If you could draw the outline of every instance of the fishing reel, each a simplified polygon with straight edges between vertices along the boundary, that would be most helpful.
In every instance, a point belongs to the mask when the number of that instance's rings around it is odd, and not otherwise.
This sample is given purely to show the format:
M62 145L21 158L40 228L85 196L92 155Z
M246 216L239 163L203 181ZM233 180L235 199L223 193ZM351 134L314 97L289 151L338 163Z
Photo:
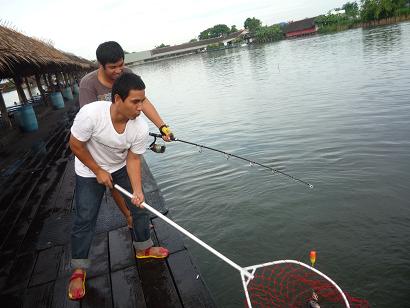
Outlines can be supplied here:
M157 136L153 134L149 134L154 137L154 141L149 145L149 149L154 152L157 153L164 153L166 149L166 146L163 144L156 144L156 140L158 136Z

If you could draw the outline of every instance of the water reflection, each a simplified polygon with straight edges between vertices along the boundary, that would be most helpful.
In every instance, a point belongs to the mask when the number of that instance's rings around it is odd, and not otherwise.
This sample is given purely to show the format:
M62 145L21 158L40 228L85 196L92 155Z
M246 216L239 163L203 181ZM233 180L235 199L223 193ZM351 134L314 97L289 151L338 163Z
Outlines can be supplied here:
M393 51L395 49L396 45L400 43L402 37L401 32L401 25L397 24L384 27L378 27L367 29L362 29L363 39L363 48L366 53L371 55L377 53L382 52L384 53Z

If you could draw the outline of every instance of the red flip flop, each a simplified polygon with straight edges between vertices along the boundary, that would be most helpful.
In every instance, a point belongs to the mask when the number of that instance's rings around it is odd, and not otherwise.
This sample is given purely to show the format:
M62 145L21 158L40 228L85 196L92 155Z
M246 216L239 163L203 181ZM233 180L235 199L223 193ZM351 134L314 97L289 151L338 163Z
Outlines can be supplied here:
M68 296L70 300L72 300L77 301L82 299L85 295L85 288L86 272L84 271L80 273L78 272L73 273L71 277L70 278L70 282L75 279L80 278L82 279L82 287L81 289L77 289L75 292L71 293L69 287Z
M169 253L168 249L161 247L156 247L160 249L159 250L160 255L156 254L154 254L150 249L154 247L149 247L142 252L144 253L139 255L137 252L136 257L137 259L152 258L162 259L166 258L169 254Z

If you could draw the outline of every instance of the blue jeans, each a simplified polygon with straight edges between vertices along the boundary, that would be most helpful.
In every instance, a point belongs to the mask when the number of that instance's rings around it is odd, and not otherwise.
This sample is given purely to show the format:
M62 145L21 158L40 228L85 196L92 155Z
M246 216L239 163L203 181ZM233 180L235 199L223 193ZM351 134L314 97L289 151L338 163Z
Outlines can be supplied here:
M75 215L72 227L71 238L71 250L72 254L71 265L74 268L78 268L87 269L91 263L88 257L89 252L94 233L99 210L104 193L107 188L103 185L98 183L96 178L87 178L76 175L76 181L75 196L76 208ZM149 218L149 213L146 209L142 209L132 204L128 197L124 197L133 219L133 243L136 250L142 250L154 246L150 237ZM125 166L112 174L113 182L121 186L132 193L132 190Z

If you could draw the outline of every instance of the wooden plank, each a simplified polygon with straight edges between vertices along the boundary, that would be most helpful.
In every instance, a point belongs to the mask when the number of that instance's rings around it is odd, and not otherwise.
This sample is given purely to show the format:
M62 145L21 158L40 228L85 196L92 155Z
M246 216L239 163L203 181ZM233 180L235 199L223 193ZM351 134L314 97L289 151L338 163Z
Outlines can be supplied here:
M137 268L138 267L134 266L111 273L112 287L113 302L115 308L123 308L132 307L145 308L146 306L145 300Z
M54 283L48 283L42 285L27 289L27 290L24 296L23 303L22 307L25 308L40 307L45 308L52 307L52 301L53 295Z
M136 264L135 263L134 248L133 250L131 235L128 227L124 227L119 229L111 231L108 235L109 241L110 267L112 272L129 267Z
M167 248L171 254L178 251L186 249L186 248L182 240L181 233L176 229L161 219L160 218L156 218L151 220L154 227L155 234L157 238L160 245ZM169 215L168 218L172 219Z
M63 246L56 246L39 252L36 264L35 265L33 273L31 277L29 285L30 287L48 282L53 281L57 278L59 267L61 261L61 257L63 250Z
M30 225L26 235L19 250L22 251L35 250L39 241L40 230L42 230L46 220L49 218L50 214L53 210L52 208L58 196L58 192L62 184L63 179L58 179L58 185L53 185L51 184L41 202L39 209ZM64 166L59 167L65 169L65 163ZM64 170L60 171L64 173Z
M1 307L10 308L21 308L22 306L22 301L24 292L23 288L14 292L6 293L0 295L0 299Z
M89 256L91 263L91 265L87 272L87 278L91 278L102 274L109 273L110 267L109 268L108 244L107 233L101 233L96 235L95 235L90 251ZM71 261L71 243L67 243L69 244L65 245L61 256L61 262L58 277L69 277L72 273L73 270L70 265Z
M75 177L74 160L74 156L70 154L68 161L65 172L61 188L59 191L58 198L55 203L55 210L58 212L63 211L70 212L74 202L73 203L74 197Z
M58 276L59 278L63 278L67 279L71 274L73 270L71 267L70 263L71 261L71 243L69 243L63 247L60 264Z
M105 273L109 273L110 269L109 264L108 238L108 232L104 232L95 235L90 249L89 258L91 262L91 265L87 272L87 277L91 278Z
M179 297L172 278L165 260L155 259L142 259L137 261L139 275L141 279L143 292L144 294L147 307L167 307L172 308L183 307Z
M169 256L167 260L169 266L184 307L216 307L216 306L198 270L193 262L191 257L187 250L183 250Z
M87 279L86 288L86 294L81 304L81 308L109 308L113 307L112 302L111 286L109 276L107 273L106 275L102 275L91 279Z
M0 290L3 290L6 284L9 275L15 260L14 255L15 254L6 254L8 255L1 254L0 257Z
M14 290L28 287L27 286L31 275L36 261L37 254L33 252L21 256L17 258L13 265L5 285L5 289L2 291L10 290Z
M68 291L69 279L70 278L67 277L56 280L54 285L53 294L52 307L59 308L80 308L80 302L78 301L73 301L68 299Z

